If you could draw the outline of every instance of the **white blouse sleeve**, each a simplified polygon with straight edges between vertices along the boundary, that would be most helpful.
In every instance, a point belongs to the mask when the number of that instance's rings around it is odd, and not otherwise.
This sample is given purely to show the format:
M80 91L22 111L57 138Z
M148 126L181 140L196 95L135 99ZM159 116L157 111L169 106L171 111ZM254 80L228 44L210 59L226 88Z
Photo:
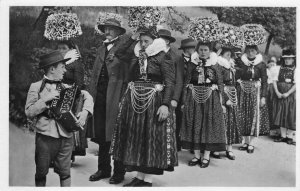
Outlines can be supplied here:
M272 80L274 81L278 81L279 73L281 67L279 66L274 66L272 69L271 74L272 72Z

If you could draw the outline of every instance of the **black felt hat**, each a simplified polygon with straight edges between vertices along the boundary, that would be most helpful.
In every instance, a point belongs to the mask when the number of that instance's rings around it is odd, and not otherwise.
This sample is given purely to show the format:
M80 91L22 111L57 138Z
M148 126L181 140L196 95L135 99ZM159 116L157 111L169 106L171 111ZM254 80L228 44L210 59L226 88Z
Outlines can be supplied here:
M282 58L295 58L296 57L295 52L295 50L291 49L285 49L287 50L283 50L282 53Z
M115 27L119 29L120 29L121 33L120 35L124 34L126 31L126 29L122 27L121 26L120 22L118 20L111 18L112 19L108 19L103 23L105 24L99 24L98 27L99 30L104 33L105 32L104 29L107 25L108 26Z
M171 32L168 30L164 29L160 29L158 32L158 34L160 37L168 39L170 42L171 43L175 42L177 40L175 38L171 36Z
M190 48L194 47L195 48L197 44L197 43L194 39L190 38L186 38L188 39L183 39L181 42L181 47L180 45L179 49Z
M40 57L39 69L42 69L49 66L56 64L60 62L64 62L64 63L72 58L67 58L65 59L61 53L59 52L61 51L53 51L53 52L46 54Z

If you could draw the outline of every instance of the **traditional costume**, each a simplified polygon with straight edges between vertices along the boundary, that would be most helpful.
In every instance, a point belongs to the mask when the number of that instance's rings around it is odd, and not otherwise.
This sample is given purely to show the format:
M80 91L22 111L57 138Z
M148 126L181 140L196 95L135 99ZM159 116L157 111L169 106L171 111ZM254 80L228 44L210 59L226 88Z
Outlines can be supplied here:
M120 15L109 13L100 13L98 21L95 28L103 34L105 27L111 27L120 32L119 36L111 40L106 39L106 40L102 42L96 52L96 57L91 77L91 81L88 89L95 101L95 116L88 126L87 135L92 138L91 140L99 145L98 160L98 171L90 176L90 181L97 181L101 179L111 177L111 158L109 154L109 150L114 129L119 109L119 102L126 86L126 81L128 73L128 69L126 64L128 57L126 51L129 50L128 43L129 45L131 37L125 34L126 30L121 26ZM110 184L118 184L124 180L125 169L121 162L114 160L114 175L110 179Z
M239 148L241 150L247 150L248 153L253 153L255 148L251 144L253 138L262 135L268 135L270 130L269 126L269 122L267 102L266 98L267 96L267 80L266 65L263 61L263 56L258 52L254 58L249 59L245 53L241 58L243 64L239 67L241 68L237 71L239 78L237 81L238 83L237 91L238 90L239 105L241 113L241 132L244 137L245 141L244 146ZM246 50L251 49L258 51L257 45L261 44L265 42L265 29L260 25L249 24L241 26L244 30L244 38L246 46ZM261 106L261 99L265 97L265 105Z
M222 66L222 73L224 85L225 85L224 90L223 96L225 104L226 108L225 120L226 124L226 129L227 145L238 144L242 142L242 139L240 129L240 125L241 119L238 101L236 86L236 73L235 64L233 59L228 60L220 56L219 55L217 63L221 66ZM230 105L226 104L228 101L232 104Z
M294 139L296 135L296 93L294 90L288 97L284 98L279 98L274 92L273 107L273 113L274 125L280 127L281 133L281 138L274 141L279 142L286 142L289 144L295 144ZM289 58L294 58L294 64L290 65L283 64L280 68L278 76L275 79L274 83L276 83L277 89L280 94L284 94L290 92L295 85L295 67L296 69L295 60L295 54L293 50L283 50L282 59Z
M25 113L28 118L34 119L36 131L36 146L35 157L36 169L35 180L36 186L46 186L46 176L49 170L50 162L54 160L54 171L60 175L61 186L71 186L71 176L70 172L71 162L71 156L73 148L73 133L67 130L71 127L69 126L64 126L60 121L61 117L56 117L52 109L53 104L44 101L47 94L52 91L60 89L60 90L64 89L68 86L59 81L55 81L51 80L45 76L44 79L32 84L28 92L25 109ZM59 51L56 51L41 57L40 68L45 68L60 62L63 63L70 59L64 59ZM91 96L88 92L82 90L81 93L84 101L82 110L79 111L87 110L91 115L93 112L93 100ZM60 99L64 99L64 103L71 103L65 96ZM65 105L65 109L69 107L69 105ZM77 113L73 114L77 116Z
M175 71L173 61L165 59L166 51L166 45L164 41L158 38L144 50L141 49L140 43L136 44L134 51L135 57L132 61L133 69L131 81L121 101L118 117L111 148L111 152L114 159L122 161L128 171L136 171L148 174L162 174L166 170L173 170L173 167L178 165L175 132L174 113L169 115L167 119L161 122L158 121L157 109L162 105L170 106L171 97L173 94L175 75ZM147 58L140 53L145 51Z
M211 51L207 58L201 58L197 52L192 54L192 63L188 63L183 93L184 93L183 100L184 105L183 120L181 131L182 147L185 149L191 149L195 150L195 158L188 164L192 166L200 164L203 169L209 165L209 159L204 157L203 160L208 161L204 164L196 154L200 156L200 150L205 150L204 154L211 151L225 151L226 140L225 131L225 122L223 116L223 110L221 100L221 96L224 89L223 79L221 75L221 68L217 64L217 54ZM210 52L210 42L217 40L218 30L218 20L211 18L196 18L191 21L189 33L191 37L200 41L196 48L196 52L200 46L207 46ZM206 25L209 27L204 27ZM205 30L205 35L203 36Z
M71 39L75 38L80 35L82 35L82 30L77 15L74 13L63 13L55 13L51 15L47 18L44 36L50 40L56 40L59 44L63 44L67 46L71 50L64 55L63 54L64 58L70 58L70 60L66 62L66 67L67 71L64 76L63 83L71 85L76 84L80 90L83 89L84 83L84 68L82 63L79 59L79 53L76 45L72 41ZM85 156L86 152L85 150L88 146L86 136L86 128L82 129L84 130L77 131L73 133L74 143L74 148L72 156L72 160L75 160L74 156L77 155Z

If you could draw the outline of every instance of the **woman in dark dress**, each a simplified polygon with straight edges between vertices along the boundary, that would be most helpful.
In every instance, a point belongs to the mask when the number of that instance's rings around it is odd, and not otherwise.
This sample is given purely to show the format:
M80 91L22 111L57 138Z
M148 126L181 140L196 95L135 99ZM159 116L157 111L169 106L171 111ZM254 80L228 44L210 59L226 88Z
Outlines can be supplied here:
M265 135L269 134L269 126L268 109L266 104L267 88L267 80L266 65L263 61L263 57L258 51L257 45L247 45L245 49L245 53L241 59L243 63L237 71L238 81L239 82L237 87L239 100L238 101L240 109L241 115L241 132L244 139L244 145L238 149L241 150L247 150L248 153L254 153L254 148L253 144L254 138L260 135Z
M284 63L280 68L278 77L273 83L276 96L274 96L273 113L274 125L279 126L280 128L281 136L273 141L278 142L285 142L289 144L295 144L296 120L296 97L295 92L296 94L295 74L296 62L295 52L292 50L284 50L282 57L284 59Z
M221 52L218 58L218 64L222 67L222 71L223 81L225 86L224 89L223 97L225 101L226 111L225 117L226 127L227 147L226 156L231 160L235 160L235 156L233 155L232 148L232 144L238 144L242 143L242 139L240 131L240 111L239 111L237 94L236 85L236 72L235 63L232 58L232 49L224 47Z
M176 137L175 135L176 129L174 121L174 112L170 112L170 103L175 81L175 70L174 65L169 58L166 57L166 45L164 40L158 38L155 29L145 29L140 34L140 41L136 45L134 49L134 57L130 65L131 79L127 89L120 103L120 111L117 120L117 125L114 134L111 146L111 152L114 160L121 161L126 167L126 171L138 171L136 176L130 184L123 185L126 187L133 187L152 186L152 179L151 175L161 175L165 171L172 171L174 166L178 166L176 144Z
M183 121L181 129L181 133L182 147L185 149L194 149L194 157L188 164L191 166L200 165L201 168L205 168L209 166L210 158L210 151L225 151L226 142L225 129L224 112L226 111L222 97L222 94L224 87L220 66L216 65L217 59L217 53L211 52L210 43L199 42L196 48L196 52L192 56L192 63L188 63L184 89L183 94L184 111L183 112ZM200 160L200 150L204 150L204 156Z
M66 64L66 69L67 71L64 76L63 83L70 84L68 85L73 85L74 83L77 85L79 89L83 89L84 83L84 68L82 63L78 60L79 56L76 50L76 48L74 44L70 41L59 41L57 47L57 49L61 52L64 57L69 57L72 59L67 63ZM74 163L75 159L75 155L84 156L86 155L87 142L86 135L85 137L86 131L85 133L86 127L85 130L76 132L74 132L74 147L72 155L72 160Z

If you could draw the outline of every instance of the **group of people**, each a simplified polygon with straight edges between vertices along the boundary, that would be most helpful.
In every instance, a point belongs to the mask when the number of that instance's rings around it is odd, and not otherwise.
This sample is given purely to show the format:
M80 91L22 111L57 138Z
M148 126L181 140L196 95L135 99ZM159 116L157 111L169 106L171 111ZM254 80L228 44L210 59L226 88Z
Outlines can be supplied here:
M161 175L166 171L173 171L178 164L177 152L181 149L187 149L194 153L194 157L186 163L191 166L209 167L211 157L220 158L220 152L225 151L229 160L236 160L231 145L245 143L238 149L253 153L255 148L254 139L260 135L268 135L271 127L280 128L280 137L276 137L276 142L294 143L291 134L296 131L295 120L295 52L283 51L283 63L268 84L271 73L264 62L257 45L246 45L244 54L230 47L215 48L214 43L199 41L189 38L183 39L179 48L182 52L179 56L171 46L176 40L167 29L156 30L156 27L139 29L132 35L128 35L118 20L111 18L103 24L98 25L98 29L104 33L106 38L98 48L89 86L83 88L83 68L75 51L69 53L74 47L68 42L59 42L57 50L41 58L40 66L45 72L44 79L31 85L28 95L25 110L28 117L37 117L36 130L36 173L35 178L36 186L44 186L51 161L54 161L54 170L59 174L62 186L70 186L70 169L72 156L85 154L86 136L99 145L98 160L98 170L88 178L91 182L110 177L109 184L118 184L123 181L126 172L137 171L136 177L125 187L152 187L152 175ZM78 84L85 99L83 109L78 115L78 124L86 127L83 131L72 133L68 132L49 115L47 103L58 97L57 86L66 86L74 83ZM112 155L114 169L112 176L111 157Z

